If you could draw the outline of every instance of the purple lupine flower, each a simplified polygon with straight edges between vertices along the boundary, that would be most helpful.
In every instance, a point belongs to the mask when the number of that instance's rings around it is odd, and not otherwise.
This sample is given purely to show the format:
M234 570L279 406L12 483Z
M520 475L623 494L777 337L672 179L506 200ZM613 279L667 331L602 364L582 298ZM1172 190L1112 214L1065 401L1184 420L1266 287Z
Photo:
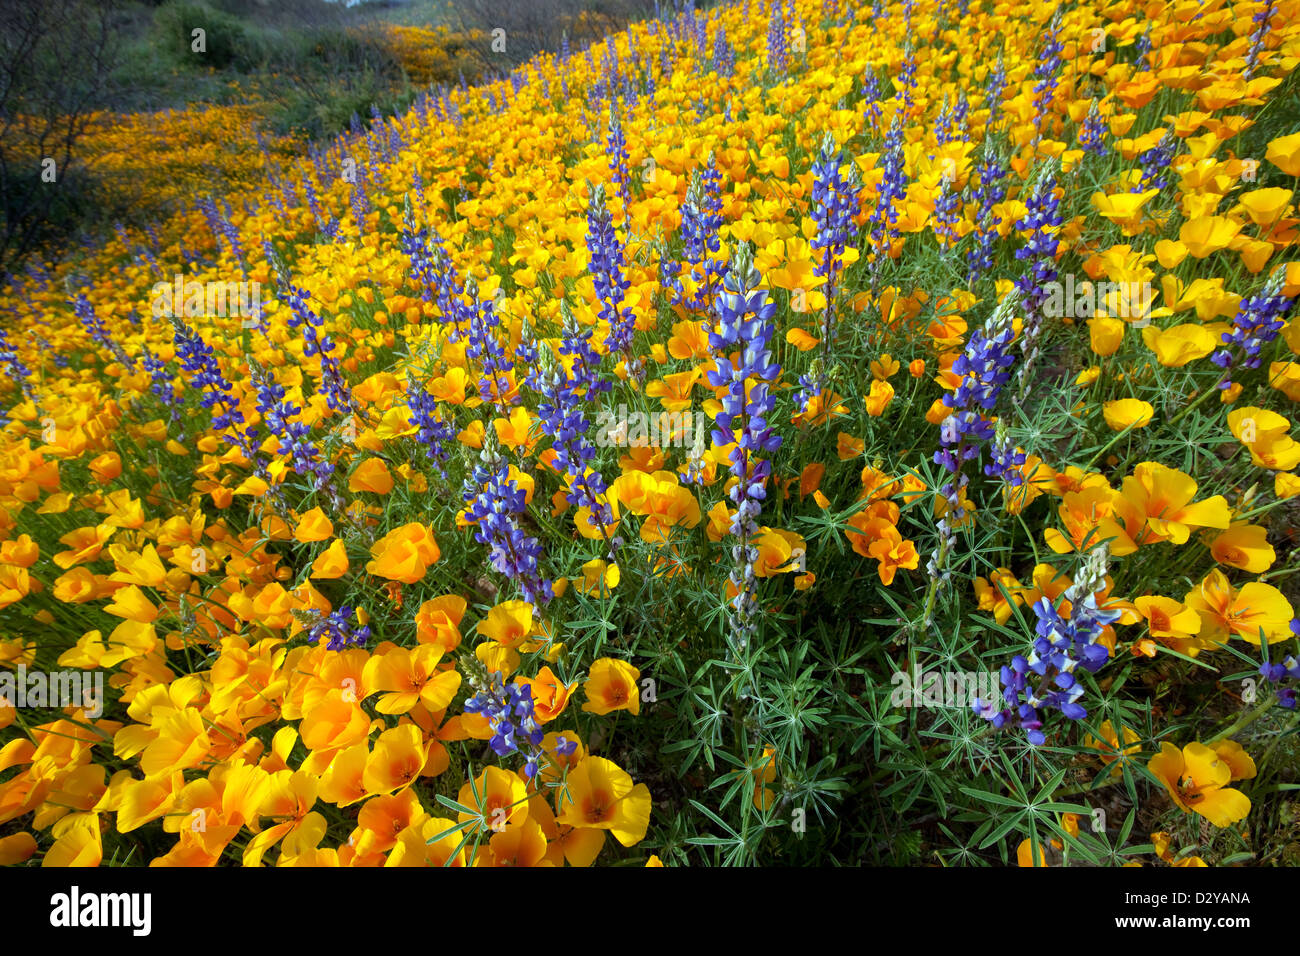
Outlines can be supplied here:
M334 344L330 337L321 333L323 319L311 309L308 303L309 292L289 284L287 296L290 309L288 324L291 329L302 329L305 357L319 357L321 385L330 410L340 413L352 410L352 400L351 391L333 354Z
M331 240L337 237L337 223L325 213L320 205L314 183L309 175L303 177L303 186L309 209L318 228Z
M604 537L613 544L607 529L613 525L614 518L611 506L600 497L608 490L603 476L590 466L596 450L588 437L591 424L584 407L601 393L610 389L611 383L599 374L600 358L590 343L592 330L580 326L566 302L562 302L562 339L558 353L571 359L568 372L546 352L542 356L542 370L537 383L541 399L538 410L543 432L552 436L552 448L556 451L555 466L566 475L569 485L565 500L576 507L589 509L592 524L600 528Z
M154 355L146 344L142 356L142 363L151 378L150 390L169 411L171 423L181 422L181 398L174 389L174 378L166 363ZM0 338L4 337L2 331L0 331Z
M774 0L771 7L767 37L767 65L774 74L782 75L786 73L788 65L787 30L787 21L779 0Z
M915 50L909 41L907 45L904 58L897 81L898 89L896 94L900 99L902 108L901 112L904 117L911 111L917 81L916 76L919 63Z
M366 177L366 165L357 164L351 178L351 194L350 203L354 221L358 231L358 236L363 236L365 232L366 219L371 209L371 205L365 189Z
M1109 660L1110 650L1100 640L1106 628L1121 616L1120 610L1099 608L1095 596L1105 585L1105 563L1107 550L1104 544L1091 552L1086 566L1079 579L1063 596L1072 606L1069 618L1063 618L1050 599L1043 597L1034 606L1037 636L1028 656L1018 654L1001 670L1002 706L996 701L974 701L972 709L996 728L1017 727L1025 731L1030 745L1039 746L1045 743L1043 709L1055 709L1071 720L1084 720L1088 712L1079 701L1085 690L1077 675L1078 670L1095 673Z
M447 475L444 465L450 459L450 447L458 432L453 421L445 420L437 414L440 404L436 397L426 391L413 377L409 376L405 399L411 413L410 421L418 427L416 439L425 449L427 455L444 479Z
M1056 93L1062 61L1063 44L1058 40L1061 24L1061 12L1059 8L1050 20L1033 74L1036 80L1033 90L1037 134L1040 138L1044 131L1051 105Z
M443 311L444 319L448 317L448 310L453 311L449 298L458 283L458 277L451 263L441 236L431 227L417 229L414 217L414 211L408 199L404 213L403 227L399 232L399 247L410 263L410 274L425 303L436 300ZM451 341L457 341L457 328L453 326Z
M1016 259L1028 260L1029 267L1015 282L1023 301L1024 311L1022 350L1024 357L1019 374L1022 398L1026 393L1032 380L1031 373L1038 356L1038 341L1045 319L1045 307L1050 295L1049 284L1054 283L1059 275L1054 265L1058 242L1057 232L1063 223L1059 199L1056 195L1055 160L1049 160L1041 170L1026 202L1027 212L1015 225L1016 229L1030 232L1026 245L1015 252Z
M78 293L72 304L75 315L94 342L111 353L117 361L128 367L135 368L136 363L112 337L84 293Z
M958 240L958 225L961 219L961 195L952 166L946 165L940 183L940 191L935 200L933 212L934 232L942 247L949 250Z
M32 375L31 369L22 361L4 328L0 326L0 367L13 383L17 385L24 396L30 398L31 394L30 380Z
M227 441L236 446L247 459L261 467L258 459L241 427L245 420L238 401L234 396L232 384L223 376L213 350L196 331L187 326L178 316L171 319L175 332L174 340L177 358L183 371L189 375L191 387L198 391L200 406L212 412L212 427Z
M596 295L600 303L599 316L610 325L605 349L609 354L623 353L628 361L628 370L632 373L631 349L635 326L635 316L631 309L623 304L630 281L624 277L624 248L615 231L612 216L606 206L603 185L597 184L589 187L586 242L590 257L589 270L592 274Z
M124 227L119 223L115 223L114 227L120 240L128 253L133 255L137 262L147 265L157 275L162 276L162 269L152 249L148 246L142 245L137 248L131 241ZM156 248L157 241L156 235L150 234Z
M617 85L620 75L620 62L616 42L612 33L606 35L606 45L603 60L604 75L608 86L612 88Z
M428 233L428 241L430 245L430 258L433 268L429 275L432 287L422 288L422 295L428 302L431 298L437 306L442 324L449 327L447 331L448 341L455 343L459 341L468 329L474 310L472 301L466 298L464 287L460 283L459 274L437 230L430 226Z
M979 456L981 446L995 437L995 429L987 414L994 409L1003 388L1010 379L1014 358L1010 349L1014 334L1012 322L1018 294L1013 290L995 309L982 328L973 332L962 353L953 363L952 372L960 379L954 392L942 396L943 404L952 411L941 424L941 446L934 454L934 460L952 477L939 489L949 507L938 523L939 541L926 569L934 582L942 582L951 574L945 567L947 557L955 541L955 526L966 516L961 504L970 477L962 472L964 463Z
M1106 151L1104 143L1106 132L1106 125L1097 100L1093 99L1090 106L1089 111L1080 128L1079 139L1080 146L1087 152L1100 156L1105 155Z
M817 230L810 246L815 253L814 274L823 280L828 315L823 334L829 337L833 321L833 303L838 291L838 280L843 268L842 257L851 237L853 220L860 208L859 182L856 165L839 149L832 134L828 133L824 137L820 153L813 165L813 184L811 196L811 214ZM847 175L841 172L841 165L847 165Z
M1289 678L1298 683L1288 686L1274 688L1280 706L1288 710L1297 710L1299 703L1296 691L1300 685L1300 664L1295 655L1289 655L1279 662L1266 662L1260 665L1259 673L1267 681L1274 684L1280 684ZM1293 635L1300 637L1300 619L1293 619L1290 623L1290 629Z
M972 198L977 208L975 216L974 247L967 252L968 274L968 284L973 285L980 276L992 267L994 258L993 247L998 235L996 227L1002 220L993 211L993 207L1005 199L1007 188L1004 178L1008 168L995 151L990 142L986 141L984 156L976 171L978 182L973 191Z
M712 305L714 284L726 273L726 262L710 258L721 249L720 229L723 223L721 195L721 177L716 165L715 155L711 152L703 172L694 174L683 205L680 232L683 242L683 263L664 263L665 283L672 301L696 310L707 309ZM688 299L679 277L684 266L698 288Z
M476 692L465 702L464 709L466 713L480 714L486 718L493 733L489 743L494 752L502 758L521 751L520 743L525 743L525 775L531 779L538 773L545 753L541 746L545 733L537 719L530 684L520 682L505 685L501 671L489 671L476 660L465 658L465 668L468 681Z
M552 583L542 578L537 564L542 552L541 544L521 528L520 518L527 510L526 493L510 478L508 461L500 451L495 429L489 426L485 431L480 458L465 482L464 499L467 505L465 517L474 527L474 539L490 548L490 565L497 571L518 584L525 600L535 605L544 604L553 597Z
M258 411L269 434L277 443L276 453L286 457L297 474L310 478L313 490L327 490L336 507L343 507L342 496L331 486L335 468L322 454L310 437L311 429L306 423L295 420L303 409L287 400L285 387L274 381L266 371L254 362L250 361ZM257 425L250 425L244 432L251 447L259 444L260 430Z
M1251 36L1251 42L1242 76L1249 80L1258 65L1258 59L1266 44L1267 38L1271 29L1271 21L1276 0L1267 0L1264 7L1251 17L1256 26Z
M1025 482L1021 469L1027 461L1027 454L1013 445L1003 436L999 434L1000 429L996 429L994 438L990 446L991 462L984 466L984 474L989 477L997 478L1013 489L1021 486Z
M707 26L708 20L707 16L695 15L694 36L696 50L695 55L697 60L702 61L707 44Z
M1002 99L1007 84L1005 67L1002 54L1000 52L985 89L985 103L989 111L987 126L990 130L996 127Z
M511 373L514 368L513 362L507 354L497 331L501 325L493 300L484 301L479 298L476 282L472 276L466 281L464 301L468 315L466 357L478 363L480 371L478 383L479 397L485 403L493 402L503 407L518 401L508 397L512 390Z
M221 250L221 239L225 238L230 246L232 256L242 264L243 260L243 251L238 240L238 234L229 220L229 208L226 204L224 214L218 207L216 200L210 197L196 199L196 204L203 214L209 228L213 235L218 256Z
M879 128L883 115L880 85L874 67L868 65L864 77L862 90L863 102L864 132L870 131L879 136Z
M513 351L512 362L515 369L522 370L523 376L523 384L537 392L540 379L540 370L539 365L541 352L527 317L521 318L520 341Z
M712 67L720 76L727 77L733 76L735 72L735 52L726 35L725 25L719 24L715 38L712 56Z
M1274 340L1286 324L1285 317L1296 300L1282 293L1286 270L1278 269L1259 293L1241 302L1233 319L1233 331L1222 333L1221 339L1225 346L1211 356L1211 361L1225 371L1217 385L1220 390L1226 390L1232 386L1231 369L1235 366L1247 369L1258 369L1262 363L1260 354L1263 348ZM1234 347L1240 352L1235 357L1231 350Z
M1153 21L1148 20L1143 31L1138 37L1135 43L1135 48L1138 61L1149 55L1152 49L1151 27Z
M243 269L246 260L238 231L233 222L231 209L227 201L222 199L223 214L218 218L224 235L231 248L232 255ZM248 205L245 201L245 214L250 215Z
M951 140L952 136L953 117L948 97L945 95L940 111L935 121L936 142L938 146L943 146Z
M613 179L626 209L631 203L629 164L630 159L621 122L617 114L614 103L610 104L606 144L606 152Z
M904 159L902 117L896 113L884 141L880 160L883 174L877 189L876 203L868 219L868 227L874 249L873 291L878 283L883 260L888 256L889 247L897 235L896 225L898 214L898 203L906 196L907 186Z
M962 90L958 95L957 101L953 111L953 128L955 136L965 138L967 132L967 122L970 106L966 91Z
M823 288L826 304L820 326L824 357L830 358L837 328L835 302L838 292L838 281L843 268L841 259L853 233L853 220L860 207L859 183L856 165L843 155L831 134L827 132L812 170L814 178L811 199L811 215L817 231L810 245L814 253L814 275L824 280ZM801 377L802 387L796 399L801 410L825 389L825 362L818 364L813 374ZM849 171L847 175L841 173L841 166L846 162Z
M350 647L365 646L371 635L369 626L354 627L350 624L354 611L352 607L344 605L327 615L316 611L312 621L307 628L308 640L319 645L323 638L326 642L327 649L331 651L341 651Z
M1130 192L1137 193L1150 189L1163 190L1170 181L1169 170L1178 147L1178 141L1172 130L1167 129L1157 144L1139 155L1140 176L1138 182L1130 188Z
M733 602L732 627L736 652L744 651L753 628L757 605L757 585L754 565L759 553L750 543L759 530L757 519L766 496L766 481L771 473L771 461L758 456L778 450L783 442L768 423L776 401L770 389L782 371L772 357L771 344L777 306L759 286L761 279L754 265L749 242L742 242L737 249L717 301L718 322L708 335L716 366L706 376L711 387L727 389L715 418L714 443L721 447L735 443L730 458L730 473L737 479L728 495L738 508L729 529L738 540L732 551L733 565L730 581L738 593ZM738 359L733 366L730 352L739 349ZM747 395L746 382L751 381Z

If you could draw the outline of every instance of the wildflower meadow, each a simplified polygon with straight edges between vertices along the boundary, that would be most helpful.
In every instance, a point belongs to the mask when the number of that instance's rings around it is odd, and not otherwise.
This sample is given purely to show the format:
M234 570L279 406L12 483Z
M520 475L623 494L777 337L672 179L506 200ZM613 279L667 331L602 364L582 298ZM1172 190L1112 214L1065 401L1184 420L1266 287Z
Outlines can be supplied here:
M1300 866L1300 428L1300 199L1300 0L902 0L741 0L705 5L662 0L600 41L545 51L471 81L425 83L402 109L372 112L325 139L262 132L238 103L164 117L96 115L87 136L162 213L47 248L7 273L0 295L0 862L16 867L1259 867ZM428 64L419 29L402 27L401 40Z

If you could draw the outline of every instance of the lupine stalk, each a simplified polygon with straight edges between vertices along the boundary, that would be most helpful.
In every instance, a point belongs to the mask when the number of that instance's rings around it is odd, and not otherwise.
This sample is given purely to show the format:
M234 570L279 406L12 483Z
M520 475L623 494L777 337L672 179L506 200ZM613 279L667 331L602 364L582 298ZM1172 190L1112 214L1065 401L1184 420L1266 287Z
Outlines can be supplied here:
M326 491L334 508L340 511L344 508L344 501L333 480L335 468L322 454L310 437L311 429L306 423L294 420L303 410L287 400L285 388L273 380L264 368L250 360L250 368L255 389L258 410L270 436L277 441L277 453L288 457L296 473L310 478L312 489ZM257 443L260 435L259 427L253 424L245 430L250 445Z
M1098 607L1096 595L1106 587L1107 546L1103 544L1093 549L1073 585L1061 596L1072 605L1069 617L1064 619L1049 597L1042 597L1034 606L1037 636L1028 655L1016 654L1009 665L1001 667L1002 701L975 701L972 709L998 729L1017 727L1025 731L1030 744L1037 747L1045 743L1043 709L1056 709L1072 721L1087 718L1087 710L1079 701L1085 689L1077 674L1080 670L1095 673L1109 660L1110 651L1101 640L1106 628L1120 617L1120 611Z
M337 414L354 410L351 391L333 354L334 344L328 334L322 334L323 320L308 304L309 294L301 288L290 286L288 290L288 303L290 307L289 328L302 330L305 357L319 357L321 385L329 408Z
M178 317L173 317L172 322L175 332L176 355L182 370L190 376L190 386L198 391L200 406L212 412L211 427L239 450L261 473L264 468L241 427L245 419L234 396L232 384L223 376L211 346L206 343L198 333L189 327Z
M844 267L842 257L848 245L860 203L857 167L839 149L832 134L828 133L824 137L820 153L813 166L813 182L810 213L817 229L811 245L815 255L814 274L824 281L823 288L826 304L822 325L822 336L829 350L835 331L835 300L839 291L838 282ZM847 165L848 175L841 172L841 165Z
M535 605L547 603L553 595L552 583L542 578L537 565L542 549L537 539L525 533L519 520L527 511L526 493L510 478L508 461L501 452L495 431L490 425L485 431L479 461L465 482L466 519L475 526L474 538L490 548L490 563L495 570L518 584L525 600Z
M838 148L832 134L826 133L820 152L813 166L813 185L810 210L816 229L811 245L814 252L814 275L823 280L822 288L826 302L820 325L822 359L813 375L801 377L802 388L797 399L801 408L824 391L826 383L825 369L832 358L837 327L836 299L839 291L838 283L844 267L842 257L849 243L860 204L859 183L855 164L847 161L848 175L841 172L841 166L847 159Z
M1006 86L1006 72L1002 54L1000 53L990 76L989 81L985 89L985 102L989 111L987 127L991 130L995 129L1000 116L1001 102Z
M1058 38L1061 25L1061 14L1059 8L1050 21L1039 56L1039 61L1033 72L1036 82L1033 89L1037 131L1036 138L1041 138L1045 132L1051 105L1055 95L1062 61L1061 55L1064 48Z
M714 285L726 273L726 262L712 258L721 248L720 229L723 224L720 175L714 156L711 152L704 172L695 174L683 205L680 232L683 242L683 263L665 262L664 281L673 301L694 310L703 310L712 307ZM696 291L688 298L680 280L683 267L696 284Z
M466 358L477 362L480 369L478 385L480 399L485 403L494 402L503 407L514 402L510 397L513 362L507 355L498 335L500 321L493 302L481 300L478 295L477 284L472 276L466 281L465 294L469 313L466 352Z
M629 208L631 202L629 165L630 157L627 148L625 134L614 103L610 104L606 146L606 152L613 180L617 187L619 195L623 201L625 210Z
M953 362L952 372L959 377L959 384L952 394L944 395L942 401L951 411L941 424L941 448L935 452L934 459L950 476L940 490L945 500L945 512L938 522L938 543L927 567L931 579L926 601L924 618L929 621L938 587L951 575L947 562L955 542L955 526L966 517L962 503L969 476L963 473L963 464L979 456L982 445L994 438L995 430L989 415L995 407L1002 390L1011 377L1010 369L1014 362L1011 345L1014 334L1012 322L1018 296L1013 290L995 309L983 327L972 334L962 354Z
M1094 98L1091 103L1089 110L1080 128L1079 141L1080 145L1085 151L1102 157L1107 152L1104 143L1106 131L1106 125L1101 113L1098 101Z
M902 118L896 114L884 141L880 161L883 172L877 191L876 203L868 220L868 227L874 252L872 289L874 293L877 288L884 259L888 257L889 248L897 234L898 203L906 196L907 185L904 161Z
M707 374L710 386L727 389L715 420L714 443L721 447L735 444L730 456L730 472L736 480L728 495L737 507L730 529L736 539L730 583L736 592L731 619L733 650L742 655L756 629L757 585L754 565L759 553L751 544L759 529L757 519L766 496L766 482L771 473L771 462L758 456L778 450L783 441L767 423L776 403L770 387L782 373L770 354L777 308L760 284L749 244L742 241L735 254L717 303L718 323L708 336L717 366ZM734 365L730 353L739 349Z
M355 611L351 606L343 605L327 615L317 611L297 611L293 612L305 625L309 641L319 644L324 641L329 651L341 651L351 647L364 647L371 636L370 628L366 626L355 627L350 623Z
M489 671L485 665L470 655L463 655L459 666L475 693L464 704L465 713L481 714L486 718L493 735L488 742L492 749L501 758L521 751L525 756L524 774L530 779L536 777L545 756L542 744L545 734L535 714L531 686L525 683L505 684L501 671ZM576 749L578 742L561 736L557 741L556 752L561 756L571 755Z
M1251 43L1246 59L1246 65L1243 71L1243 76L1248 79L1252 76L1257 67L1260 54L1263 50L1269 33L1275 4L1275 0L1267 0L1265 6L1251 17L1256 26L1251 36Z
M787 31L787 21L781 5L780 0L776 0L772 3L767 36L767 65L775 74L784 75L788 66Z
M1004 179L1008 167L997 154L990 141L986 141L984 157L977 169L978 183L973 192L973 199L977 207L975 219L974 246L967 252L968 284L973 286L980 276L993 266L993 245L998 237L997 226L1002 220L994 213L993 207L1004 200L1007 189Z
M588 208L586 241L590 258L589 269L592 275L597 298L600 303L599 316L610 325L605 347L609 354L623 353L630 377L639 371L630 353L635 329L635 317L631 309L624 304L625 294L630 285L624 274L624 248L615 231L612 217L606 206L603 185L597 184L590 187Z
M1026 215L1015 224L1017 229L1031 231L1026 245L1016 251L1016 259L1029 260L1029 269L1015 281L1024 305L1023 337L1021 344L1024 360L1019 371L1020 397L1026 396L1033 380L1032 374L1039 352L1038 344L1045 318L1044 310L1050 294L1049 285L1057 280L1058 273L1054 265L1058 241L1057 233L1063 222L1059 209L1059 199L1056 195L1055 161L1049 161L1041 171L1028 199Z
M864 132L871 132L877 135L883 114L881 103L881 92L879 82L873 67L869 66L865 73L862 91L863 103Z
M117 361L130 368L134 368L136 363L111 336L84 293L79 293L73 302L74 313L93 341L112 354Z
M1169 170L1178 146L1178 140L1171 130L1166 130L1160 141L1154 146L1142 153L1138 158L1140 169L1139 181L1130 188L1130 192L1142 192L1150 189L1163 190L1170 181Z
M182 401L173 388L173 375L169 370L167 364L156 356L146 345L142 355L142 364L151 377L150 390L169 411L170 424L182 423L181 407ZM179 441L184 439L183 429Z
M563 339L559 348L560 355L571 358L569 373L546 352L542 358L543 370L537 383L543 399L538 407L544 432L552 436L552 447L556 453L555 466L566 474L569 486L565 499L572 505L589 510L591 523L599 528L606 543L615 548L617 543L611 536L613 521L612 507L604 499L607 487L602 475L590 466L595 454L595 448L588 438L591 424L584 407L601 393L610 389L611 383L599 374L600 357L590 345L591 329L581 327L566 304L562 302Z
M32 374L31 369L22 361L10 340L7 331L0 326L0 369L17 385L24 396L30 399L32 395L30 381Z
M1285 316L1296 300L1283 294L1285 270L1280 268L1270 279L1259 293L1242 301L1233 319L1233 331L1222 333L1221 339L1225 347L1211 355L1211 360L1225 371L1216 386L1222 391L1232 387L1231 371L1234 366L1247 369L1258 369L1262 363L1260 353L1265 346L1274 340L1286 325ZM1232 353L1235 346L1238 356Z

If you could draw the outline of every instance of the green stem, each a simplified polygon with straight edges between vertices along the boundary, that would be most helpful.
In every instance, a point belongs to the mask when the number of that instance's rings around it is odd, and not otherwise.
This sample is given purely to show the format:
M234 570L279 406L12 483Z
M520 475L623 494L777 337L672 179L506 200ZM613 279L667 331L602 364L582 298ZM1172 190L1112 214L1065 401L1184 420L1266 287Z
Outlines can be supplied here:
M1208 388L1189 405L1168 422L1168 428L1174 426L1188 414L1197 408L1207 400L1210 396L1219 394L1219 390L1216 384Z
M1263 716L1277 703L1277 696L1270 694L1267 700L1255 708L1242 714L1225 730L1205 742L1208 746L1231 737Z
M1287 734L1300 720L1300 714L1295 714L1279 734L1270 744L1257 764L1257 767L1260 771L1268 762L1278 745Z
M1083 468L1084 471L1090 471L1096 462L1120 440L1131 432L1135 430L1136 425L1131 425L1116 434L1109 442L1096 452Z

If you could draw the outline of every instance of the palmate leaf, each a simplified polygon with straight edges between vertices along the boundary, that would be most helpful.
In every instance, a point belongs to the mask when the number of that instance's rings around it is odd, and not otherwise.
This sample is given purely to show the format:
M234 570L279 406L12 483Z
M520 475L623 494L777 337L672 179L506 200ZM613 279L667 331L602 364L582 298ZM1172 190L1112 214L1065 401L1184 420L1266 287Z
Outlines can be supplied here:
M1023 810L1025 806L1024 802L1001 795L966 787L960 787L961 792L987 803Z
M733 841L743 842L740 836L733 829L711 810L702 804L692 798L689 802L693 807L702 813L718 826L731 837Z

